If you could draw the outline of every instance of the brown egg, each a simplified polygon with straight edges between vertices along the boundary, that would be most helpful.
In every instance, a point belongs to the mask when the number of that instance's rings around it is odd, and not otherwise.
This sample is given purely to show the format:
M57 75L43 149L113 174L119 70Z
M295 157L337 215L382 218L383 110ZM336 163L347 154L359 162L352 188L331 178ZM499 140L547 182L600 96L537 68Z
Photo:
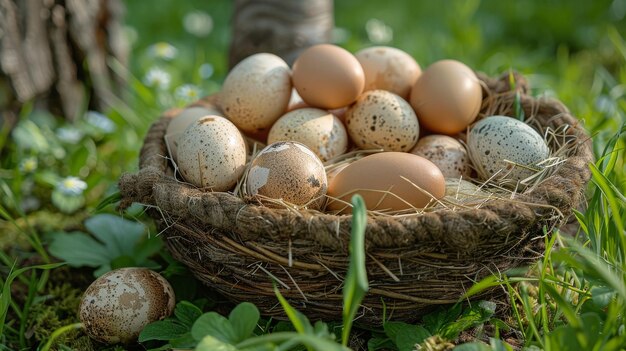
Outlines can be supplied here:
M79 309L79 317L90 337L101 342L109 344L134 342L147 324L167 317L173 312L175 304L174 292L167 280L157 273L145 268L121 268L107 273L95 280L87 289L82 298Z
M269 144L280 141L296 141L305 145L313 151L323 162L342 154L346 151L348 143L348 136L344 126L340 120L335 116L327 111L315 108L302 108L287 113L278 119L274 124L271 129L267 140Z
M362 93L365 79L363 70L357 59L348 51L338 46L327 44L320 44L311 47L302 52L293 65L292 74L294 87L307 105L324 109L336 109L352 103Z
M301 143L289 141L290 142L276 142L263 149L251 162L246 181L246 190L249 196L262 196L257 199L271 206L271 202L264 202L263 197L274 199L280 199L291 204L316 209L322 205L327 189L327 180L323 164L313 152Z
M383 152L367 156L352 163L336 175L329 184L328 197L338 199L342 201L329 199L327 209L334 212L351 213L350 200L354 194L360 194L364 199L368 210L387 211L395 211L416 208L423 208L430 204L433 199L441 199L445 194L445 179L440 170L431 162L419 156L408 153L396 152Z
M432 64L420 75L411 92L410 102L416 113L421 126L435 133L453 135L463 131L468 125L474 121L480 109L482 101L482 88L479 80L473 71L461 62L453 60L441 60Z
M384 46L375 46L361 50L355 54L355 56L363 68L365 76L365 91L372 90L386 90L402 97L408 99L411 89L421 73L421 68L413 58L405 52L396 48Z
M472 171L468 154L463 144L450 136L433 134L420 139L415 147L409 152L423 157L429 160L439 167L443 174L447 178L470 178Z
M382 149L386 151L392 151L407 152L412 149L418 139L419 131L419 124L415 113L407 101L399 96L390 92L382 90L372 90L362 94L346 113L345 121L347 129L352 141L361 149Z

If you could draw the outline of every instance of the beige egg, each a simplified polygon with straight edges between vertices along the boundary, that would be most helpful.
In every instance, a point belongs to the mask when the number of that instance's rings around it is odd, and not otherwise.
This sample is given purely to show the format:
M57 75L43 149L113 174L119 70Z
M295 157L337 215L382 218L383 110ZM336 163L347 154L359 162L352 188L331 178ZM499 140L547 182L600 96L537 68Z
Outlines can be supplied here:
M426 136L420 139L417 144L410 152L417 155L424 157L432 162L439 167L443 174L447 178L470 178L472 170L470 164L470 160L464 145L457 140L449 136L443 135L437 135L435 134Z
M363 68L365 76L365 91L372 90L386 90L402 97L408 99L411 89L421 73L421 69L415 59L405 52L396 48L384 46L376 46L359 50L355 56Z
M424 70L417 80L411 91L410 102L418 117L421 126L432 132L440 134L453 135L462 131L475 120L482 104L482 89L481 84L475 73L467 66L459 61L451 60L441 60L432 64Z
M259 53L248 57L236 65L227 76L222 87L220 106L228 118L238 127L245 132L256 133L269 129L274 122L286 111L292 93L291 75L289 67L280 57L267 53Z
M419 124L415 113L407 101L395 94L382 90L372 90L362 94L355 103L346 113L345 121L347 130L352 141L361 149L382 149L386 151L392 151L405 152L411 150L417 142L419 135Z
M170 284L162 276L146 268L121 268L107 273L95 280L87 289L82 298L79 309L79 318L84 325L84 329L90 337L101 342L109 344L134 342L147 324L166 318L173 312L175 304L174 292Z
M302 108L289 112L277 120L271 129L268 138L268 145L280 141L296 141L305 145L313 151L323 162L342 154L346 151L348 143L348 136L344 126L340 120L330 112L324 110L313 108Z
M178 138L190 124L196 121L200 118L209 115L213 115L222 116L222 112L215 108L209 108L194 106L183 110L169 122L164 138L171 158L176 164L177 156Z
M442 173L433 163L422 157L413 154L401 152L383 152L370 155L353 162L336 175L329 184L327 209L333 212L346 213L351 213L352 209L349 205L351 198L354 194L361 194L368 210L387 211L396 211L417 208L423 208L445 195L445 180Z
M226 191L232 189L244 171L247 151L245 142L237 127L225 118L217 116L205 116L190 125L179 138L178 153L178 170L185 180L201 188L209 188L213 191Z
M292 91L290 100L288 104L287 112L306 107L308 107L307 105L302 99L295 88L293 88Z
M263 197L274 199L280 199L291 204L316 209L322 205L327 189L327 180L323 164L314 152L301 143L289 141L287 142L277 142L269 145L258 154L252 161L246 179L246 190L249 196L257 196L263 203Z
M293 83L299 94L307 105L324 109L335 109L349 105L362 93L364 85L364 75L363 70L357 59L348 51L338 46L329 44L319 44L311 47L302 52L293 65Z

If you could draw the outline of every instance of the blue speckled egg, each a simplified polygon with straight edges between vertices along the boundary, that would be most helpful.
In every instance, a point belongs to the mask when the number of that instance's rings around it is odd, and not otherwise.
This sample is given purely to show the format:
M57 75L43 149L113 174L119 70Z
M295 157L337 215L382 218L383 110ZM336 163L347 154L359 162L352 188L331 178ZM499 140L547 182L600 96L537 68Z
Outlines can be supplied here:
M535 130L527 124L514 118L503 116L492 116L483 119L475 124L470 131L467 144L470 157L480 177L484 180L492 178L497 179L505 178L516 181L520 181L531 176L536 172L531 169L541 170L541 166L536 165L550 156L550 151L543 137ZM517 166L505 160L521 165Z

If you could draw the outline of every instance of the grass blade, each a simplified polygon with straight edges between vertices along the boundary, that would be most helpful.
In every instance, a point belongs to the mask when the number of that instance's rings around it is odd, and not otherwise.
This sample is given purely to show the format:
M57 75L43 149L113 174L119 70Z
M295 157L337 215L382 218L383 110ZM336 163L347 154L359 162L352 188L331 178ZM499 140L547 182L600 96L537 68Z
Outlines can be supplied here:
M369 288L365 263L365 230L367 221L365 204L363 199L359 194L352 197L353 211L350 247L350 263L344 285L343 294L343 318L342 343L345 347L348 342L350 332L354 318L360 306L362 300Z

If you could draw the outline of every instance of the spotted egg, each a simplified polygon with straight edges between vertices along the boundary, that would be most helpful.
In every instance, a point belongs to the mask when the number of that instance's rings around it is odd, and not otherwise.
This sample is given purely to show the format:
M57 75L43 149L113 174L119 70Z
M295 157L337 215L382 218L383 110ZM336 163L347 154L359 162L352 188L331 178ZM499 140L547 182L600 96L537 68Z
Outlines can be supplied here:
M421 69L417 62L408 54L400 49L384 46L375 46L360 50L355 56L363 68L365 76L365 91L370 90L386 90L394 93L404 98L408 97L413 86L421 73Z
M168 125L164 138L171 158L175 163L177 160L177 155L178 139L180 136L190 124L196 121L203 116L212 115L222 116L222 113L217 108L209 107L193 106L183 110L172 119Z
M175 299L174 292L170 284L159 274L145 268L121 268L107 273L96 279L87 289L82 298L79 309L79 317L84 326L86 333L92 338L101 342L109 344L134 342L147 324L166 318L172 313L175 305Z
M228 118L238 127L246 133L258 133L269 129L274 122L287 110L292 91L291 72L288 65L278 56L267 53L259 53L248 57L240 62L230 71L223 84L220 99L220 106Z
M348 136L345 128L339 118L324 110L313 108L302 108L290 112L284 115L275 122L270 131L268 138L268 144L280 141L297 141L309 147L323 162L342 154L346 151L348 143Z
M371 90L362 94L346 113L345 120L347 130L353 142L361 149L381 149L388 151L407 152L413 148L419 138L419 123L415 113L408 102L398 95L382 90Z
M543 167L537 164L549 157L550 150L543 137L535 130L527 124L516 119L504 116L492 116L483 119L473 125L468 136L468 150L472 161L480 177L484 180L493 178L498 179L506 178L517 182L531 176Z
M301 143L290 141L285 142L276 142L267 146L251 161L246 179L246 188L247 194L260 200L270 206L272 201L262 201L266 198L281 200L294 205L317 209L322 205L327 189L327 180L325 170L321 161L314 152Z
M185 180L201 188L208 188L213 191L226 191L232 189L245 169L247 151L246 144L241 134L235 125L225 118L218 116L205 116L190 125L179 138L178 153L178 170Z
M470 164L469 157L463 144L449 136L432 134L419 139L417 144L411 151L411 153L424 157L434 163L442 172L446 178L470 178L472 170Z

